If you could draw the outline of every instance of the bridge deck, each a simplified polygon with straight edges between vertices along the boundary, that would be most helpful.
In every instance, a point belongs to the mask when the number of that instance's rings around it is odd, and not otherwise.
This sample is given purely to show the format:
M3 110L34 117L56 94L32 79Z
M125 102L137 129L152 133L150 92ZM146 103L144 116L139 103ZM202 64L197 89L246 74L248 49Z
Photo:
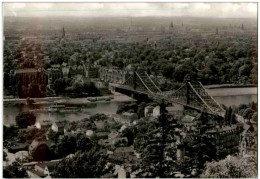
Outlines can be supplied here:
M162 100L162 99L168 102L173 103L179 104L190 108L193 109L200 111L201 111L205 110L200 108L181 102L177 100L179 99L169 98L169 96L167 96L160 94L152 94L148 92L137 90L134 89L130 87L126 86L122 86L124 85L120 86L114 86L115 88L127 90L135 93L147 95L150 98L155 99ZM207 113L215 115L218 114L216 115L224 116L224 113L220 112L213 112L207 111Z

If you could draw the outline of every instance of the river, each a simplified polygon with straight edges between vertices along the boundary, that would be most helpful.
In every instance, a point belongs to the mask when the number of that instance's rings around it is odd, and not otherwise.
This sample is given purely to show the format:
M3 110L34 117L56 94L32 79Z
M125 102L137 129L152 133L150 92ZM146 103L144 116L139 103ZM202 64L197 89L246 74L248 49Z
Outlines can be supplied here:
M244 88L222 88L210 89L206 89L206 90L219 104L223 104L226 106L237 106L241 104L247 104L251 102L257 102L257 87L248 87Z
M77 112L65 113L54 113L56 112L48 113L36 113L37 121L49 120L54 121L64 120L65 119L71 121L77 121L90 116L97 113L113 114L116 113L118 106L123 103L131 100L126 97L127 96L119 96L115 96L116 100L113 101L92 103L86 104L81 106L81 111ZM206 89L209 94L214 97L215 100L219 103L228 106L243 104L247 104L252 101L257 102L257 87L250 87L248 88L224 88L210 89ZM15 124L15 118L18 113L36 107L20 106L13 106L4 106L4 118L3 124L7 125L8 124Z

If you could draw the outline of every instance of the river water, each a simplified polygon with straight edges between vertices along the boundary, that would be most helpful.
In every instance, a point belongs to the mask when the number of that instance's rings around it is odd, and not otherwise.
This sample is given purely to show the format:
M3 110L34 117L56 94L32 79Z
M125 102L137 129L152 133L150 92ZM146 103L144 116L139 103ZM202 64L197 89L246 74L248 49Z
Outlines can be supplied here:
M81 111L77 112L63 113L56 112L48 113L49 112L41 113L36 113L37 121L49 120L54 121L66 120L73 121L77 121L90 116L97 113L113 114L117 112L117 107L121 104L130 100L125 96L117 96L115 101L105 102L101 102L86 104L81 106ZM211 89L207 89L207 92L219 103L228 106L243 104L247 104L252 101L257 102L257 87L249 88L225 88ZM3 124L7 125L10 124L14 124L16 115L20 112L25 111L32 109L32 107L24 106L15 106L4 106L4 115L3 120L4 118Z

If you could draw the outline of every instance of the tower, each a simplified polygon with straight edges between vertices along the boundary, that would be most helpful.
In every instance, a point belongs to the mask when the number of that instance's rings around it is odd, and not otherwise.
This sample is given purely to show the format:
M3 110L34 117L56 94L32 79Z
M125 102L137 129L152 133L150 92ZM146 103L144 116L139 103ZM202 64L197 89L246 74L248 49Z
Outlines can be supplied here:
M218 28L216 28L216 35L218 35Z
M173 22L171 22L170 27L172 30L173 26Z
M63 26L62 34L62 38L65 38L65 30Z
M242 31L244 28L243 23L241 26Z
M128 32L131 31L132 31L132 18L131 16L130 25L128 28Z

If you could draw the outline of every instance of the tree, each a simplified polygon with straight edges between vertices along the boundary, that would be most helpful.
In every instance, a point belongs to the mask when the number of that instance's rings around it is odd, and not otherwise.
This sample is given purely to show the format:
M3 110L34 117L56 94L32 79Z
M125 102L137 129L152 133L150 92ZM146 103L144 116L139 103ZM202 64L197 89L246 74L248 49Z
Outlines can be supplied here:
M210 162L206 163L206 166L203 172L200 177L203 178L255 178L257 175L257 161L253 156L239 157L228 156L226 159L217 162L217 161Z
M60 137L58 141L55 153L56 153L56 156L63 157L68 155L71 154L75 153L76 149L76 141L75 137L71 136L65 136L67 135Z
M7 159L8 161L7 154L4 150L3 153L3 161L7 161Z
M210 161L213 159L217 159L216 147L213 139L209 138L206 133L209 128L210 128L211 122L211 121L215 121L218 120L214 118L208 114L204 112L202 112L197 120L197 129L193 131L190 131L186 134L187 136L183 142L184 148L188 155L187 156L188 163L182 163L181 169L185 174L190 175L193 169L196 169L197 172L195 177L199 177L197 175L201 173L204 168L204 164L208 161Z
M3 130L4 132L3 133L4 141L12 139L18 136L18 134L19 130L17 126L13 125L12 125L9 127L8 127L4 125Z
M77 150L79 150L83 152L86 151L90 150L92 148L92 144L91 140L87 137L86 136L85 134L78 134L76 137L76 146Z
M70 86L71 86L71 79L67 78L63 78L55 80L53 87L54 90L57 95L63 94L65 93L65 89Z
M248 108L244 110L242 116L243 114L243 118L248 119L250 120L252 117L254 113L254 111L250 108Z
M47 132L43 129L31 128L33 129L31 129L28 131L23 131L19 132L19 135L18 136L21 142L32 141L35 139L44 140L46 140L45 132Z
M238 108L238 114L242 115L244 110L248 108L249 107L245 104L240 104Z
M237 123L236 116L231 107L230 107L226 110L224 118L225 122L225 124L228 124L229 125Z
M78 152L74 157L70 158L64 158L56 167L54 171L53 176L55 178L100 178L104 175L111 171L111 167L107 167L107 155L106 155L100 151L96 146L89 151L85 152Z
M128 145L130 146L131 144L132 146L134 141L135 135L132 129L128 127L128 129L127 127L124 131L123 129L122 135L125 137L127 137L128 141Z
M161 114L158 119L159 120L148 124L148 131L144 135L140 144L143 148L141 155L142 161L137 168L140 168L141 170L138 177L151 177L155 178L158 177L162 178L169 177L174 177L173 171L175 171L177 166L175 162L176 158L176 152L175 137L179 134L174 130L179 127L180 127L175 119L166 112L165 106L164 102L160 104L161 110Z
M29 84L28 88L27 92L28 90L27 96L37 98L42 97L46 94L41 93L43 92L45 92L40 90L40 86L38 84L34 84L33 82Z
M173 65L171 65L165 64L161 66L162 74L163 76L167 78L171 78L174 72L174 68L175 69Z
M21 112L23 113L19 113L16 117L16 124L21 128L26 128L27 126L34 125L36 121L36 116L31 112Z
M144 110L147 104L148 103L142 102L138 105L137 113L139 117L144 117Z
M58 142L59 138L60 135L64 135L63 134L62 132L56 132L52 130L49 130L48 133L48 137L51 141L52 139L56 144Z

